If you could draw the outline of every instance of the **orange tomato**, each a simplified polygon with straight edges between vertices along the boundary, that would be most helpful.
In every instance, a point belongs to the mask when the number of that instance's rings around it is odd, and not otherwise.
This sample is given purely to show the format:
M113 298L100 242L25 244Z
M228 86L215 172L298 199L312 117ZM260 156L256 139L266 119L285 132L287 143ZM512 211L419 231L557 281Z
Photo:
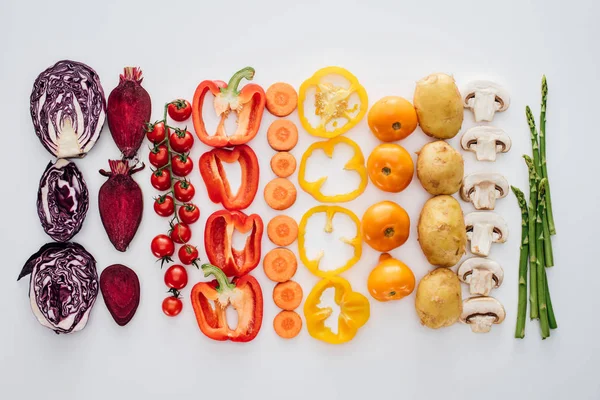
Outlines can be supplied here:
M410 219L407 213L402 207L395 203L390 201L383 201L373 205L367 209L362 219L361 227L364 240L368 244L374 249L381 252L386 252L398 247L405 243L409 237L410 227Z
M412 180L414 173L414 163L408 151L401 146L394 144L383 144L376 147L369 156L367 163L368 174L372 182L380 189L387 192L400 192L406 188Z
M409 136L416 128L418 123L417 114L412 104L407 100L401 97L395 96L387 96L376 102L368 112L368 123L371 130L376 137L382 141L387 142L391 142L403 139Z
M380 256L379 263L371 272L368 278L368 289L372 297L377 300L382 302L401 299L409 295L413 292L415 285L415 277L412 271L407 265L400 261L391 257L389 254L385 253Z

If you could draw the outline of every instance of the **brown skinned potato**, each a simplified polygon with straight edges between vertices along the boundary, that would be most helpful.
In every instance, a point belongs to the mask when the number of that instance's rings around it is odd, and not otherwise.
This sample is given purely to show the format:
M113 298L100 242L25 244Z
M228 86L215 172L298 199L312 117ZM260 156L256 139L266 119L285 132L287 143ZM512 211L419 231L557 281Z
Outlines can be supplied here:
M428 76L418 81L415 90L413 101L418 117L419 123L423 132L430 136L440 139L446 139L453 138L461 129L464 114L462 98L453 78L447 74L437 73Z
M432 329L436 329L452 325L459 320L462 310L462 299L460 282L456 274L446 268L439 268L427 274L419 283L416 294L415 307L422 324Z
M448 195L456 193L460 188L464 173L464 161L461 154L444 141L440 140L426 144L418 153L417 166L417 176L425 190L434 195L446 194Z

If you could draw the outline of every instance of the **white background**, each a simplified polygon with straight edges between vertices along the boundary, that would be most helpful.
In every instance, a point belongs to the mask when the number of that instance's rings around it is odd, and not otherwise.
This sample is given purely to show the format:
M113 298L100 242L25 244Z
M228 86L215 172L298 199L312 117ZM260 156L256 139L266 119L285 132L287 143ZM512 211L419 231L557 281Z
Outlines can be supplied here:
M59 1L2 1L0 32L0 108L3 119L3 177L1 204L2 289L0 293L0 398L95 399L233 398L334 399L378 398L587 399L600 399L597 288L600 274L596 259L598 215L597 162L598 47L600 2L594 1L466 1L374 2L346 0L337 2L229 1L117 1L71 2ZM97 193L105 179L96 172L119 154L107 128L90 154L77 163L86 178L91 195L88 217L76 239L96 257L99 271L113 263L123 263L138 271L142 286L141 304L134 319L125 328L116 325L99 297L86 330L73 335L57 335L39 325L29 310L27 279L15 282L24 261L49 239L41 228L35 209L38 180L51 157L35 137L29 114L29 95L34 80L41 71L62 58L84 61L99 72L107 97L125 65L140 65L144 71L144 85L153 99L153 119L160 118L163 102L179 97L191 98L196 85L204 79L227 79L238 69L249 64L257 69L255 81L265 87L280 80L297 86L319 68L338 64L351 70L367 89L371 103L385 95L399 95L412 99L416 79L440 71L453 74L460 86L479 76L502 83L513 97L510 109L493 120L513 137L513 149L494 164L477 163L472 153L463 153L467 172L494 170L504 173L511 184L527 189L526 169L520 155L531 151L523 108L529 103L538 117L540 76L545 73L549 79L548 126L548 158L558 236L554 237L556 267L548 273L559 329L542 343L537 322L528 322L525 340L513 339L516 310L520 213L512 194L498 203L496 211L504 216L512 229L507 244L494 246L491 255L506 269L505 285L493 294L506 306L507 320L487 335L476 335L460 323L437 332L421 326L414 311L414 295L393 304L371 301L372 318L351 343L335 347L312 339L304 329L297 339L284 342L271 329L277 310L270 297L273 285L259 267L253 272L262 285L265 297L264 324L258 338L247 345L210 341L198 330L186 289L183 314L176 318L166 318L159 309L165 290L162 273L149 250L150 238L167 229L167 221L153 214L149 168L134 177L144 190L145 208L143 222L127 253L116 252L106 237L98 214ZM360 216L371 203L390 198L405 207L414 223L408 243L392 253L412 267L418 280L431 269L416 242L416 220L427 195L416 180L399 195L384 194L371 185L360 198L346 205ZM249 210L261 214L266 223L275 213L265 205L261 190L273 176L267 164L274 153L266 143L266 128L274 118L266 113L259 134L251 144L261 159L260 191ZM366 293L366 278L379 256L366 245L362 260L344 275L356 290ZM194 225L193 242L202 245L204 221L216 207L209 201L196 167L192 175L203 219ZM365 119L347 135L360 144L366 156L378 143L369 131ZM298 219L315 201L305 193L299 193L298 202L288 213ZM401 144L413 153L429 140L419 129ZM317 280L301 265L296 276L307 294ZM298 159L314 139L303 131L293 152ZM197 141L192 154L194 162L206 148ZM472 114L466 112L463 130L474 125ZM203 279L199 271L190 271L191 284ZM273 246L264 238L264 253ZM148 153L146 142L141 151L144 160Z

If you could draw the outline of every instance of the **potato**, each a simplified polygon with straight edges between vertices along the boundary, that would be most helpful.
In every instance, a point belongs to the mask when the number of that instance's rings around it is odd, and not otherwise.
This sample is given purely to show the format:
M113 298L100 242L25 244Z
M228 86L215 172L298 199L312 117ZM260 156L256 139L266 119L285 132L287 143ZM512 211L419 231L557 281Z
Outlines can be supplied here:
M453 78L447 74L437 73L428 76L418 81L415 90L413 101L421 128L427 135L441 139L447 139L452 138L457 135L461 128L464 114L462 98Z
M418 240L422 250L429 263L436 266L443 267L451 267L457 264L465 252L467 239L466 234L466 229L462 210L457 200L450 196L446 195L440 195L432 198L426 202L421 212L418 223Z
M444 141L437 141L426 144L418 153L417 166L417 176L425 190L434 195L446 194L448 195L456 193L460 188L464 173L464 161L461 154Z
M425 276L419 283L416 294L415 307L422 324L432 329L436 329L452 325L457 322L462 312L462 298L460 282L456 274L447 268L438 268Z

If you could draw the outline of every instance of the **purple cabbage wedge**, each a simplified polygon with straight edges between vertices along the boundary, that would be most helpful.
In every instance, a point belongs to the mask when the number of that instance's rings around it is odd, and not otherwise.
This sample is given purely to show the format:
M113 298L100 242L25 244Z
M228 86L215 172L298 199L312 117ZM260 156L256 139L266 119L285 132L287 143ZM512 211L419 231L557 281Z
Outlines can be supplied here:
M83 157L92 148L99 137L105 120L106 102L103 90L97 73L91 68L85 64L67 60L62 60L42 72L35 81L30 98L30 110L35 131L43 145L50 153L59 158Z
M69 241L81 228L89 207L89 195L85 180L76 164L65 159L58 159L55 163L50 162L40 180L37 202L37 209L41 224L45 232L54 240L60 242Z
M30 287L29 294L32 311L42 325L51 329L58 333L71 333L83 329L86 325L92 308L98 295L99 287L95 258L80 245L72 242L66 243L49 243L43 246L27 260L17 280L19 280L30 273Z

